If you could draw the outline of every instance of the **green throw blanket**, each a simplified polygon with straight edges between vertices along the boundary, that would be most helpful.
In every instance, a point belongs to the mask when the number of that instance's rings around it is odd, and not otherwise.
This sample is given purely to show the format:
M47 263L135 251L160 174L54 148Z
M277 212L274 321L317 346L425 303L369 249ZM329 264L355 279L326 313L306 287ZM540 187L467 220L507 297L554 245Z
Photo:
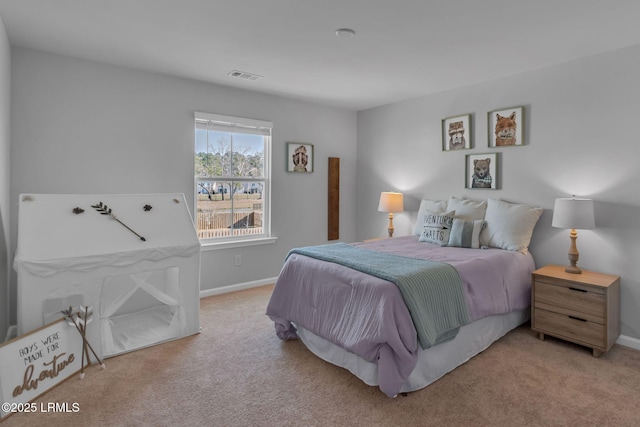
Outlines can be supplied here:
M453 266L445 263L418 259L362 249L343 243L331 244L292 249L287 256L295 253L342 265L394 283L398 286L410 313L417 332L419 341L423 349L453 339L457 334L460 326L469 323L469 315L463 291L461 278Z

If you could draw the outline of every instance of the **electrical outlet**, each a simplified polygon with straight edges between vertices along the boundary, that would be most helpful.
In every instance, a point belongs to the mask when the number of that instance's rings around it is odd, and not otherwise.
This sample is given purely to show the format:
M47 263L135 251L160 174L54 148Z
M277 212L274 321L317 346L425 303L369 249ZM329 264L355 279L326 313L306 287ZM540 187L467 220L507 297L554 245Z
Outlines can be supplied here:
M236 254L234 258L234 265L236 266L240 266L242 263L242 255L240 254Z

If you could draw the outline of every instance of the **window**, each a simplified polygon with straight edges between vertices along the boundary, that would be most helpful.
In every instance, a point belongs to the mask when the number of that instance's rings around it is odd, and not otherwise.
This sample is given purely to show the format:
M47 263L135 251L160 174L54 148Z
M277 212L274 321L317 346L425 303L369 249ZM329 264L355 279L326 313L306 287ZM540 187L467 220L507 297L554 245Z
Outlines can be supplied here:
M206 243L255 239L270 237L269 203L270 199L270 172L271 122L195 112L195 166L196 226L198 237Z

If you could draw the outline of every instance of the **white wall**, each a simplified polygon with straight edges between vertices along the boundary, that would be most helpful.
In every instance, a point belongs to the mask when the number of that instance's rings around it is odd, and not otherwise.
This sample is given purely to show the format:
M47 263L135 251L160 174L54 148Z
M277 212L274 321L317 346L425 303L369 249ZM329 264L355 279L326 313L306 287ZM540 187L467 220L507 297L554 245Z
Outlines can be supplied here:
M9 263L10 203L10 85L10 48L4 24L0 17L0 343L4 340L9 323Z
M20 193L135 193L183 192L188 200L193 200L194 111L199 111L274 121L272 176L272 232L278 239L276 244L202 252L201 290L244 283L277 276L287 253L292 247L327 243L327 157L341 157L341 241L355 240L355 195L356 113L254 92L219 86L65 57L22 48L13 48L12 53L12 106L11 199L13 208L11 225L12 247L16 245L17 223L17 201ZM287 173L285 167L285 147L287 140L315 144L315 172L311 174ZM234 254L242 254L242 266L233 266ZM15 293L15 276L12 285Z
M420 198L444 199L452 195L479 199L494 198L542 206L545 211L538 224L530 248L538 266L549 264L566 264L569 245L568 231L551 228L552 210L555 198L575 195L593 198L595 202L596 230L579 231L578 246L580 253L579 265L583 268L621 276L622 334L634 338L640 338L640 200L639 133L640 91L637 75L640 70L640 47L633 47L567 63L562 65L358 112L357 185L357 237L361 239L385 235L387 215L376 211L380 191L399 190L409 197L405 209L413 211L395 215L394 223L397 235L410 234ZM488 149L487 111L524 105L526 146ZM465 154L500 153L498 168L501 175L501 187L497 190L464 190ZM474 149L443 153L441 139L441 118L472 113Z
M102 193L183 192L190 201L193 197L193 110L273 120L273 233L280 238L273 245L202 252L202 290L275 277L289 248L326 242L327 156L341 157L341 240L350 241L386 234L386 214L376 212L380 190L400 190L406 193L406 213L395 215L396 235L409 234L420 198L444 198L453 195L482 199L490 197L542 206L545 210L530 246L538 265L567 263L568 231L550 228L554 198L574 194L596 200L596 230L579 232L580 266L622 276L622 334L640 338L640 245L640 197L636 188L640 178L637 158L638 132L634 127L640 114L640 87L634 78L640 68L640 47L630 48L490 82L355 113L262 94L95 63L15 47L9 62L7 38L0 30L0 97L0 162L7 165L8 141L8 67L11 63L11 201L0 185L0 213L6 241L10 222L11 252L15 249L17 222L17 200L19 193ZM526 146L487 149L487 110L520 105L525 106ZM501 185L499 190L464 190L465 153L499 152ZM441 118L472 112L474 149L461 152L441 152ZM308 175L285 173L285 144L289 140L316 144L316 172ZM238 253L243 255L243 266L233 267L233 257ZM13 275L11 304L15 309L15 279ZM0 252L7 250L0 240Z

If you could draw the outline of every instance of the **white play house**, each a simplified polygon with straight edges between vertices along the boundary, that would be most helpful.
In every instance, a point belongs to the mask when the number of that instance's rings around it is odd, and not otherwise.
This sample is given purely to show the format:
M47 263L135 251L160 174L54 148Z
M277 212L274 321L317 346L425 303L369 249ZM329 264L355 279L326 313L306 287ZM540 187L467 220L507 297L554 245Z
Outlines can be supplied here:
M88 325L87 336L100 357L107 357L197 333L199 329L199 294L200 244L183 194L86 195L22 194L20 198L18 244L14 267L18 274L18 334L24 334L62 317L60 311L69 307L94 306L94 321Z

